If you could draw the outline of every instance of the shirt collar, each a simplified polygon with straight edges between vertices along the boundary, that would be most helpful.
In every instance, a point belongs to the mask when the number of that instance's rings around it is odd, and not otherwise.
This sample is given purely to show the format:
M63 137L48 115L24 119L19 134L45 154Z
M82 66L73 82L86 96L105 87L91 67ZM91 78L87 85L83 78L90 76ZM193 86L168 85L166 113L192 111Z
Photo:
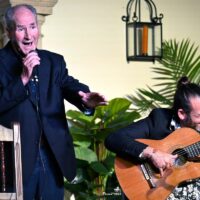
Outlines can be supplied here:
M181 128L180 123L177 122L174 118L175 117L173 117L170 123L170 130L174 131L175 130Z

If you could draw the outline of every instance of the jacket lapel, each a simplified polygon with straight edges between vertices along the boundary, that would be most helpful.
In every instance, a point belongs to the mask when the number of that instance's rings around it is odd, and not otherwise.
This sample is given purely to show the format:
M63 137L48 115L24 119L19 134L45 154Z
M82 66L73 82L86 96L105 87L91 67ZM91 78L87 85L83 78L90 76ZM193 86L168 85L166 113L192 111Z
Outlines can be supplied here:
M38 50L39 57L41 58L40 63L40 65L38 67L38 73L39 85L39 89L40 101L44 101L42 100L48 98L48 90L50 83L51 67L51 63L44 51L40 50Z

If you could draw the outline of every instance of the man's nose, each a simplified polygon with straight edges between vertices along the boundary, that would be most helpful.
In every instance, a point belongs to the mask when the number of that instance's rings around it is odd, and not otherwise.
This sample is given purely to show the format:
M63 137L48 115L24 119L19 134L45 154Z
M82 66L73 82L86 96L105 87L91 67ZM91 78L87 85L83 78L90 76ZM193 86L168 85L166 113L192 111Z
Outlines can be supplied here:
M30 30L29 29L25 29L25 38L30 39L31 35Z

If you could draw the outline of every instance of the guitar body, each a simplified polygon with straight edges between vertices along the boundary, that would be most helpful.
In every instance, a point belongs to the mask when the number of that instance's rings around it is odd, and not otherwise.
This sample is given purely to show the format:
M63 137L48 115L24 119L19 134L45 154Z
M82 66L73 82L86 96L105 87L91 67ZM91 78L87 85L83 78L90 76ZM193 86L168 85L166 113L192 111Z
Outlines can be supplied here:
M162 200L166 199L176 186L185 181L190 179L194 179L200 177L200 162L187 161L181 162L177 161L172 168L164 171L164 176L161 178L159 173L156 169L152 171L152 180L156 187L151 187L146 179L142 170L141 169L141 163L137 163L130 161L124 159L116 156L115 163L115 171L120 185L124 193L125 193L129 200ZM166 152L171 153L200 141L200 135L195 130L188 128L182 128L175 131L165 138L161 140L138 139L137 141L144 143L152 147Z

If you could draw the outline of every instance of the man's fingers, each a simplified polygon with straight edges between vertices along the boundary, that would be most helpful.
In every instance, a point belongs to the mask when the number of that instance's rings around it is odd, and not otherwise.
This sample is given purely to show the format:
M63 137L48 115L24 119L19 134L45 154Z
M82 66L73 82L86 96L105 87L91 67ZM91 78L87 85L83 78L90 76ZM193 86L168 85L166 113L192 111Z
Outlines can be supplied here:
M83 97L85 96L85 93L81 91L79 91L78 94Z
M163 168L159 168L160 174L162 178L163 176L164 172Z

